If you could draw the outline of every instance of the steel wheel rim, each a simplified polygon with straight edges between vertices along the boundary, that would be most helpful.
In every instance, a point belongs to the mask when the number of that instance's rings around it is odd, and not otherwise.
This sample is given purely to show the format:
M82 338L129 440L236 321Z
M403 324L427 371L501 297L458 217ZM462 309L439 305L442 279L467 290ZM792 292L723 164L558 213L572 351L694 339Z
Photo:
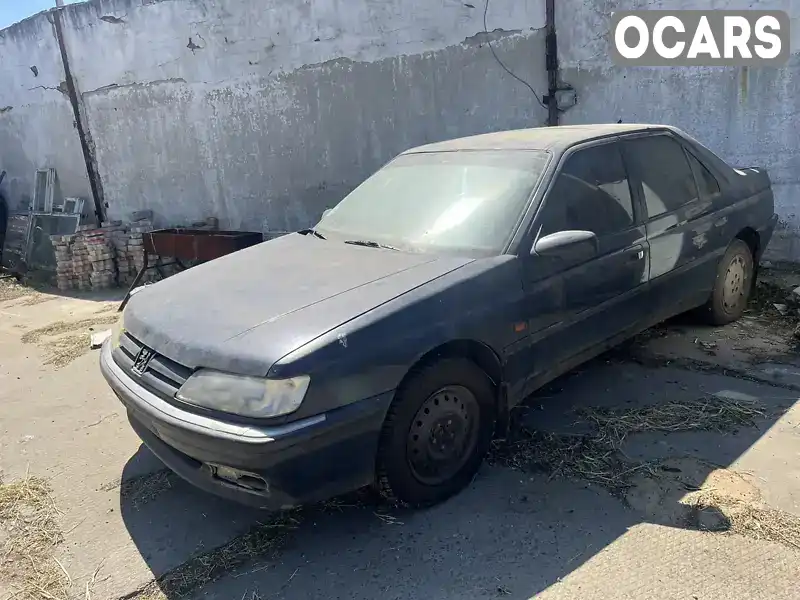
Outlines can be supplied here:
M730 312L736 308L741 300L745 296L747 281L747 267L744 258L738 254L732 260L727 269L724 281L722 299L725 310Z
M478 443L480 409L477 399L473 393L463 386L447 386L430 395L421 406L415 416L408 433L406 448L407 460L412 473L417 480L426 485L439 485L456 475L468 461Z

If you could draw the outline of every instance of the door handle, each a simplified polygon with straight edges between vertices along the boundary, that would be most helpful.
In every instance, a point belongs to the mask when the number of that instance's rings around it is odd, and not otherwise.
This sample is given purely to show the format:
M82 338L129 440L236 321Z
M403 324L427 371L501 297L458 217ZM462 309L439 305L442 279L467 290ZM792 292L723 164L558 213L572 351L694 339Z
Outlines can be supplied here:
M643 259L644 257L644 252L643 250L639 250L634 253L632 253L629 257L629 261L631 262L635 262Z

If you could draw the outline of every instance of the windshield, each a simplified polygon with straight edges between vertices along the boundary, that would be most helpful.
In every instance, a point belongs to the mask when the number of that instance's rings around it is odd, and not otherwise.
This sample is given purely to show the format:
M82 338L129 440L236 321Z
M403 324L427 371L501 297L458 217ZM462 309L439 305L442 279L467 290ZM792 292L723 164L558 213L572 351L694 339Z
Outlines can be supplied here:
M372 241L404 249L423 251L461 251L489 255L501 253L508 242L533 190L545 169L549 155L546 151L469 151L426 153L402 155L374 174L346 197L320 221L316 228L324 233L347 240Z

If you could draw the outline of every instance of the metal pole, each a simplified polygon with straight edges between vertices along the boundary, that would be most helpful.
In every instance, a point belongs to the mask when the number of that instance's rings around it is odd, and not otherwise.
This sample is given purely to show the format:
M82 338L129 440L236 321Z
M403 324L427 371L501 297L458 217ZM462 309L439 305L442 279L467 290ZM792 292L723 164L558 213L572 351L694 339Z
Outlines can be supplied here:
M546 0L545 4L546 20L546 24L545 29L546 33L545 44L546 64L548 79L548 126L559 126L559 114L556 97L559 80L557 46L555 19L555 0Z
M57 42L61 56L64 71L67 95L73 110L74 119L86 167L98 225L102 223L105 214L102 184L98 172L91 139L91 134L85 121L85 113L82 107L82 98L79 92L71 70L64 35L61 10L56 10L51 13ZM57 0L59 4L63 4L63 0Z

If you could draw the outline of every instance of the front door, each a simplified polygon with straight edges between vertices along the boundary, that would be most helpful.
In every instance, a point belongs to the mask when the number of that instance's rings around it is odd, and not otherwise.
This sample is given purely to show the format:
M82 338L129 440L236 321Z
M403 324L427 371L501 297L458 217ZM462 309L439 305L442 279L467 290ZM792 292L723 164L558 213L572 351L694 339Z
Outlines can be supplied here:
M565 361L609 339L642 319L646 312L640 297L648 278L649 257L645 231L635 207L619 144L613 140L601 144L579 147L566 157L534 220L530 236L530 247L535 248L537 242L552 234L568 231L587 231L596 234L596 243L582 243L545 254L532 249L523 259L523 274L530 338L528 357L532 367L529 379L533 386L540 375L556 370Z

